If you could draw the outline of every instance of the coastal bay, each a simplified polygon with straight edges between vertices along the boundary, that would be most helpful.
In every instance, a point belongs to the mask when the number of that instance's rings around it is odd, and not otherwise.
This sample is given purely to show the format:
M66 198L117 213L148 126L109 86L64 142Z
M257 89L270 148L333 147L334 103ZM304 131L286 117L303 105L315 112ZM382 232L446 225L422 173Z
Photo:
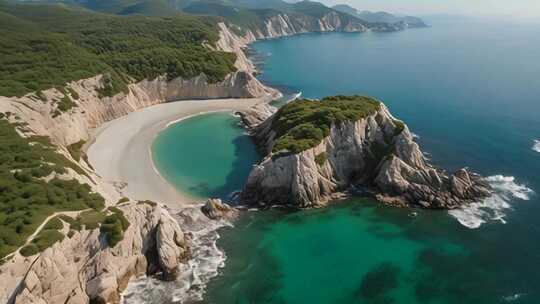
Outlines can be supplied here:
M183 119L210 112L247 110L257 104L268 102L268 97L249 99L195 100L179 101L156 105L130 114L105 124L96 131L96 138L94 142L88 149L88 157L99 175L108 181L113 182L127 196L140 200L149 200L161 202L174 207L181 207L195 202L200 199L179 190L168 183L155 168L151 153L152 145L158 133L168 126Z

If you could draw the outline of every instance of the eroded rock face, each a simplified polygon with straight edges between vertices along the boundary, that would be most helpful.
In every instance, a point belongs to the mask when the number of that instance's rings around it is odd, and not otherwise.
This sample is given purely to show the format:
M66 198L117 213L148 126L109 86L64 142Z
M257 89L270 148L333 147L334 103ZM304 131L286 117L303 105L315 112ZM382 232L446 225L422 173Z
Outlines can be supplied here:
M234 218L238 215L238 211L227 204L222 202L220 199L208 199L205 205L201 207L201 211L209 218L213 220L226 219L230 219Z
M86 304L92 300L96 303L117 303L120 299L119 294L126 286L130 278L136 275L145 273L152 261L146 257L157 251L159 265L164 274L170 278L174 277L177 267L187 258L188 246L184 235L177 222L162 207L143 204L131 204L120 207L131 224L125 232L123 240L113 248L109 247L98 229L81 231L46 250L37 256L26 258L34 259L21 282L18 289L12 296L13 303L19 304L34 303L53 303Z
M271 129L273 116L253 129L256 142L267 155L262 162L253 168L240 198L244 203L268 205L282 204L300 207L316 207L324 204L342 191L354 186L362 186L372 190L380 201L390 204L402 206L419 206L427 208L453 208L489 195L491 189L478 175L469 173L464 168L452 175L435 168L426 161L418 145L414 140L406 125L392 116L386 107L382 104L376 113L358 121L332 125L329 135L317 146L297 154L281 155L272 153L276 133Z

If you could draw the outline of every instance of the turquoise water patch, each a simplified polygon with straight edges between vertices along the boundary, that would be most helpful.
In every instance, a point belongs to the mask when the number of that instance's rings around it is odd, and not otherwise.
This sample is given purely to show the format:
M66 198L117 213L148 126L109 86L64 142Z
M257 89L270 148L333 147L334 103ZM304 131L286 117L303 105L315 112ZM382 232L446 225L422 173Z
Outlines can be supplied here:
M293 212L275 210L246 214L235 224L235 228L220 232L222 237L217 244L227 252L227 265L222 274L211 282L208 287L207 300L210 303L419 303L419 299L427 299L418 288L423 284L426 291L432 291L427 284L432 278L433 267L429 263L434 259L443 262L443 257L450 257L461 262L467 255L465 248L443 237L414 238L410 233L410 229L433 224L430 214L424 214L417 218L411 216L410 210L385 208L367 199L355 199L348 202L340 202L328 209ZM437 297L429 299L428 303L451 303L444 290L440 290ZM440 215L433 213L437 220L445 220Z
M233 192L241 189L252 167L259 159L256 149L250 138L244 134L245 130L239 126L239 119L233 116L228 112L220 112L201 115L183 120L168 127L157 136L152 148L153 159L158 170L167 180L179 190L197 198L206 198L211 197L226 198Z

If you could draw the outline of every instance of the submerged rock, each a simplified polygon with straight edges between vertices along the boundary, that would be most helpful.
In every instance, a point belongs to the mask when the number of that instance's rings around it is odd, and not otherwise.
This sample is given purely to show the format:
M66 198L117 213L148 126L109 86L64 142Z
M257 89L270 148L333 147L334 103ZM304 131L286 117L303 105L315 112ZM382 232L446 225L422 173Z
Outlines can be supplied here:
M476 174L470 173L464 168L454 174L450 174L429 164L418 146L406 125L392 116L384 104L380 103L373 112L357 120L345 119L339 122L335 121L329 125L328 135L311 147L296 153L289 151L275 151L276 142L281 140L275 126L290 118L284 116L287 111L299 116L297 109L295 111L281 110L253 129L255 141L267 156L252 170L240 198L244 203L270 205L280 204L301 207L317 207L334 198L336 193L347 190L351 186L360 186L367 187L376 194L377 199L388 204L400 206L417 206L427 208L454 208L490 195L490 187ZM320 122L325 112L336 109L324 109L328 104L331 108L334 99L321 102L321 108L314 110ZM365 99L365 97L341 97L351 101L355 98Z

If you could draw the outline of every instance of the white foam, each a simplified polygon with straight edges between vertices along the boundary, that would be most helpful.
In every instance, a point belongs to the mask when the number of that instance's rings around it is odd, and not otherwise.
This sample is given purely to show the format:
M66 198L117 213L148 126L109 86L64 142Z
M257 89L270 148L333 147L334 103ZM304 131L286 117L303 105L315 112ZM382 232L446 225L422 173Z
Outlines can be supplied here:
M230 222L222 221L215 221L207 219L199 210L199 208L190 208L182 212L177 218L182 227L193 235L191 242L192 257L187 264L181 265L178 272L180 275L175 281L169 282L165 282L152 277L142 277L130 282L122 297L122 303L126 304L159 303L189 303L202 301L206 285L212 278L218 275L219 269L224 267L226 258L224 253L217 247L217 241L219 238L218 229L227 226L231 226Z
M493 195L479 202L470 204L461 208L449 211L449 214L456 218L461 224L469 228L474 229L478 228L483 224L489 221L498 221L502 223L506 223L505 219L506 211L512 208L510 202L514 199L525 200L529 200L534 191L524 185L516 183L515 178L511 176L494 175L484 179L490 184L494 191Z
M412 132L411 131L412 138L415 139L420 139L420 136Z
M504 301L508 302L512 302L518 300L522 297L526 295L525 293L515 293L517 294L513 294L508 296L503 297Z
M533 144L532 149L536 152L540 153L540 140L533 140Z

